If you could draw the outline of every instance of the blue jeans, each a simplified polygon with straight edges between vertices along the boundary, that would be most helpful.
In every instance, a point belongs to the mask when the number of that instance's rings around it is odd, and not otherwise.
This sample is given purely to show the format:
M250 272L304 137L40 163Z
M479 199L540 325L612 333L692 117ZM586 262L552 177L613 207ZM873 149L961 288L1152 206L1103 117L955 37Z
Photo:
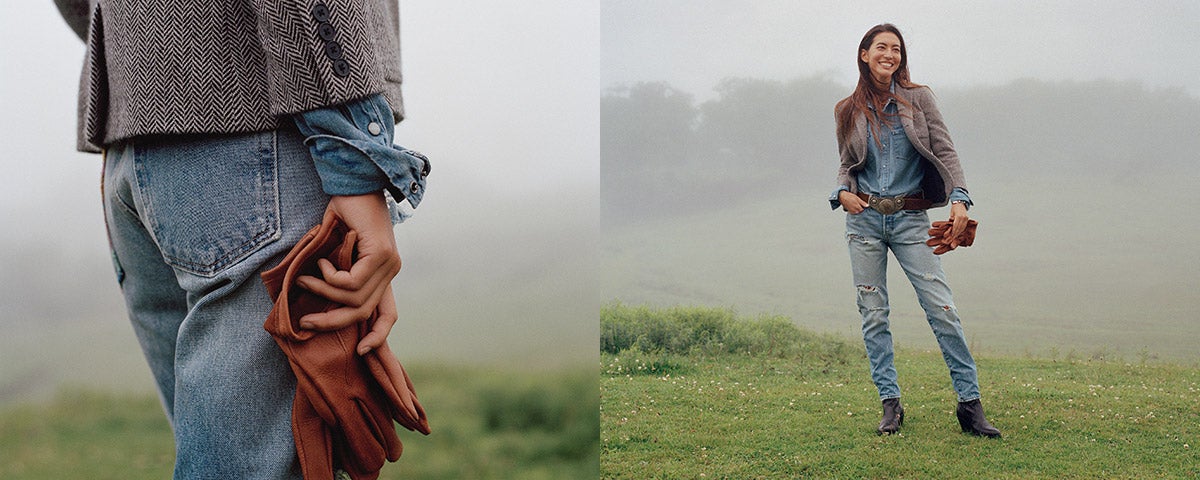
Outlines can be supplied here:
M309 228L319 223L329 199L323 192L308 148L294 128L275 131L215 136L178 136L138 138L111 146L106 152L103 185L103 202L116 272L132 324L155 381L175 437L176 449L175 479L300 479L291 427L291 408L296 384L285 357L262 326L272 304L258 274L275 265Z
M903 210L891 215L884 215L869 208L857 215L847 215L846 228L854 282L857 287L857 303L862 319L862 331L873 379L881 399L899 398L900 394L894 362L893 343L888 321L889 307L886 281L887 253L890 249L912 284L940 347L959 401L969 401L980 397L975 363L969 351L939 258L926 243L930 222L925 210Z

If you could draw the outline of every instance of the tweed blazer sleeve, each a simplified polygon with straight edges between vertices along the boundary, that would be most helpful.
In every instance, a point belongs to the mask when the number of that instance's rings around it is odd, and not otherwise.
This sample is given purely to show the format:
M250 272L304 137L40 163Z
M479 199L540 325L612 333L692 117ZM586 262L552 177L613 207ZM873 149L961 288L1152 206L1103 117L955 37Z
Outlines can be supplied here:
M177 0L149 3L140 0L94 0L87 39L88 50L81 78L79 108L79 150L94 151L117 140L147 134L224 133L269 130L289 120L286 115L382 93L394 109L394 122L403 118L399 51L398 6L396 0Z
M858 188L855 173L862 168L866 161L866 155L867 121L864 115L858 113L853 126L854 131L849 134L845 140L838 136L839 167L837 174L837 183L840 187L844 187L857 194ZM835 108L834 120L836 124L841 108L854 108L840 102Z
M918 151L928 162L924 183L926 194L938 206L945 204L954 188L960 188L967 192L965 177L955 147L932 92L928 87L922 86L913 88L899 88L898 93L914 106L915 111L909 111L906 106L900 105L901 120L910 141Z

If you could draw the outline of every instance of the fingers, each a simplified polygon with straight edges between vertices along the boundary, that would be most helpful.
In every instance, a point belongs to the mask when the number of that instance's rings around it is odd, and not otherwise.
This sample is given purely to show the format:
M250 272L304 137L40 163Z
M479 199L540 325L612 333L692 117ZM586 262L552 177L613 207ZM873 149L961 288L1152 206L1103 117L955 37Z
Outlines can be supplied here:
M362 338L357 347L357 351L359 355L363 355L385 344L387 337L398 318L398 313L390 284L385 290L383 296L380 300L376 311L378 315L370 331Z
M367 319L374 313L385 293L391 290L386 287L378 290L359 305L348 305L323 312L309 314L299 318L301 328L323 331L336 330Z
M844 208L849 214L856 215L862 213L868 205L868 204L856 196L847 202L843 203Z
M394 262L387 261L382 265L375 265L381 262L374 258L362 258L347 271L336 270L327 260L322 259L317 262L325 279L308 276L300 276L296 282L302 287L322 297L341 304L354 307L362 306L370 302L372 298L376 298L401 269L398 255Z
M964 217L961 221L956 218L950 231L949 242L953 247L959 246L961 236L967 227L967 221Z

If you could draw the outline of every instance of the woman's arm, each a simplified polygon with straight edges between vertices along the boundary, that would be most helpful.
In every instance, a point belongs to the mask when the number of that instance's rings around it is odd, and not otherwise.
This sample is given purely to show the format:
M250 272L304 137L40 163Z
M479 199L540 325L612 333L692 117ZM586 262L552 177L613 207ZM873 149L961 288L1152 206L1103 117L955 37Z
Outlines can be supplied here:
M962 170L960 162L948 129L938 108L931 91L928 87L920 88L921 101L920 108L924 115L929 133L931 151L945 167L951 178L943 179L949 183L953 189L966 193L965 177ZM953 223L951 238L955 238L965 230L969 219L967 202L953 202L951 206L950 219Z
M856 162L850 150L848 140L843 140L843 136L838 131L837 139L839 155L839 166L837 174L837 187L830 199L831 206L834 210L840 206L846 211L852 214L861 213L868 205L852 192L856 187L851 169ZM839 125L840 109L849 107L844 105L844 101L835 106L835 125Z

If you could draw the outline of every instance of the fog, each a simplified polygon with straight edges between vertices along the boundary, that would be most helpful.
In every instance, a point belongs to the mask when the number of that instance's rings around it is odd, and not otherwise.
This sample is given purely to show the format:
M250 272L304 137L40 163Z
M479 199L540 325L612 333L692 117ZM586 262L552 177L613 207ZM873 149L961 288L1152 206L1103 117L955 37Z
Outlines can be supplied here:
M1194 53L1200 42L1200 4L1184 0L1144 2L1067 0L1051 2L1013 1L960 2L945 0L920 0L884 3L863 0L833 1L749 0L721 2L605 0L601 8L601 76L603 86L640 81L666 81L705 100L711 98L717 81L727 77L790 79L826 73L839 83L852 84L857 78L854 56L858 41L870 26L888 21L900 27L910 51L910 69L915 81L943 88L1005 85L1015 79L1068 80L1137 80L1151 87L1182 87L1194 96L1200 96L1200 57Z
M945 254L943 261L969 341L982 352L1080 358L1161 359L1199 362L1193 308L1200 282L1199 227L1183 220L1200 183L1200 84L1197 79L1200 11L1191 3L1157 2L1131 12L1115 3L1055 2L1052 7L1022 3L905 2L890 8L875 3L751 2L708 4L616 1L603 4L602 21L601 184L603 219L601 290L605 300L659 305L698 304L785 315L804 326L856 338L860 335L843 226L844 213L831 211L826 200L835 185L837 158L832 111L835 102L849 94L855 81L854 50L864 31L878 22L894 21L906 35L913 81L932 86L962 160L980 226L975 246ZM911 288L893 260L890 270L893 330L898 344L915 348L937 348ZM933 221L948 216L947 208L930 211Z
M594 233L596 228L598 172L598 5L551 1L517 2L445 2L404 0L401 6L401 30L407 119L396 129L396 143L427 153L433 164L427 193L415 217L395 229L405 267L394 283L401 318L389 340L402 361L467 363L505 368L550 368L592 360L598 339ZM52 2L29 2L21 12L0 17L0 138L6 147L6 174L0 177L0 214L6 228L0 231L0 327L0 403L50 392L65 384L150 391L150 376L127 321L111 267L99 201L100 156L75 152L75 99L84 47L59 17Z

